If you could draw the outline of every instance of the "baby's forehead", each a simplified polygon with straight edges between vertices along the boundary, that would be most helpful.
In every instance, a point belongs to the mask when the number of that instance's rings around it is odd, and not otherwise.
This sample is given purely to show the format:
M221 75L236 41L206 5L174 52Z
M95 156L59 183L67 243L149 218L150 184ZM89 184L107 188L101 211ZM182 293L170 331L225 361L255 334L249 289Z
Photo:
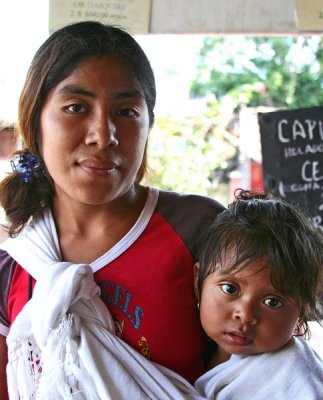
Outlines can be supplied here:
M219 257L215 265L210 268L220 274L237 274L242 271L245 273L249 272L250 274L254 274L263 269L272 270L272 264L270 259L268 255L258 255L250 254L249 252L241 254L238 248L232 247L223 253L222 251L221 257Z
M237 279L242 278L246 278L260 275L264 278L265 277L271 280L271 269L268 265L267 260L261 259L247 262L241 264L233 266L227 266L228 268L224 265L220 267L215 269L214 272L218 275L235 277Z

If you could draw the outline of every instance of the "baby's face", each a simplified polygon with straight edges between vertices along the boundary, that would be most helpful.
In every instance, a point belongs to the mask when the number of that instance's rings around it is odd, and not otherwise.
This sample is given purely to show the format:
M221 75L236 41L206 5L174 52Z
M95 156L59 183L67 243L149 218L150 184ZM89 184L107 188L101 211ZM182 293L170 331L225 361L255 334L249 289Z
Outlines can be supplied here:
M249 264L241 270L229 275L225 275L214 272L204 280L200 305L200 316L203 327L208 336L214 340L222 349L231 354L240 354L247 355L274 351L285 345L292 336L300 314L300 310L293 299L283 295L273 287L270 278L270 270L264 267L264 261L257 261Z

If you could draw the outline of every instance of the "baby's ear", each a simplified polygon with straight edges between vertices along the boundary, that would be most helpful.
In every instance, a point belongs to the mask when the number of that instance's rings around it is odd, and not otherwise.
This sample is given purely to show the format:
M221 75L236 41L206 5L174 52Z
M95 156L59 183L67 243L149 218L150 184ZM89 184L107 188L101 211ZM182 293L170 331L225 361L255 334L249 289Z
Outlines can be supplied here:
M304 321L304 317L302 317L300 316L297 321L296 325L294 329L293 335L296 336L304 336L306 334L307 330L307 326L305 322Z
M199 297L198 294L198 284L199 278L198 280L199 268L199 264L197 261L194 265L194 291L197 301Z

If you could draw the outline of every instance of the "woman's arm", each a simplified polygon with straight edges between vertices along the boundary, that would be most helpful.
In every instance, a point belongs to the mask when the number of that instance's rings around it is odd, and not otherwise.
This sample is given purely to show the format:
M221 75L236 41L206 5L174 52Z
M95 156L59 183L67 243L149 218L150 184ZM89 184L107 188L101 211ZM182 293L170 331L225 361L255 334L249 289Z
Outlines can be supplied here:
M7 350L6 337L0 335L0 400L9 400L7 389L6 368L7 363L8 359Z

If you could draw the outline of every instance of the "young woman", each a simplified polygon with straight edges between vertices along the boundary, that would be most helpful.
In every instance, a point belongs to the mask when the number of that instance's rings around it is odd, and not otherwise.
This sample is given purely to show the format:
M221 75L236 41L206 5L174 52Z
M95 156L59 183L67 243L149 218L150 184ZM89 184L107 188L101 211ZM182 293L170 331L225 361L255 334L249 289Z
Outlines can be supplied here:
M1 183L0 200L8 221L9 241L15 245L2 248L0 255L0 399L7 399L5 368L7 362L6 337L16 317L31 297L37 273L33 271L34 263L24 253L25 248L17 239L24 234L28 236L28 227L48 222L51 227L51 237L61 261L90 264L95 280L101 289L101 297L113 316L121 337L129 344L150 359L174 370L192 382L203 372L206 340L200 324L193 288L193 265L196 260L195 238L202 233L224 207L214 200L194 195L181 195L139 185L147 168L147 139L154 120L153 110L156 98L154 76L147 57L133 38L121 29L94 22L81 22L62 28L50 36L39 49L31 64L19 102L19 130L25 146L12 161L14 172ZM41 250L45 245L43 241L38 243Z

